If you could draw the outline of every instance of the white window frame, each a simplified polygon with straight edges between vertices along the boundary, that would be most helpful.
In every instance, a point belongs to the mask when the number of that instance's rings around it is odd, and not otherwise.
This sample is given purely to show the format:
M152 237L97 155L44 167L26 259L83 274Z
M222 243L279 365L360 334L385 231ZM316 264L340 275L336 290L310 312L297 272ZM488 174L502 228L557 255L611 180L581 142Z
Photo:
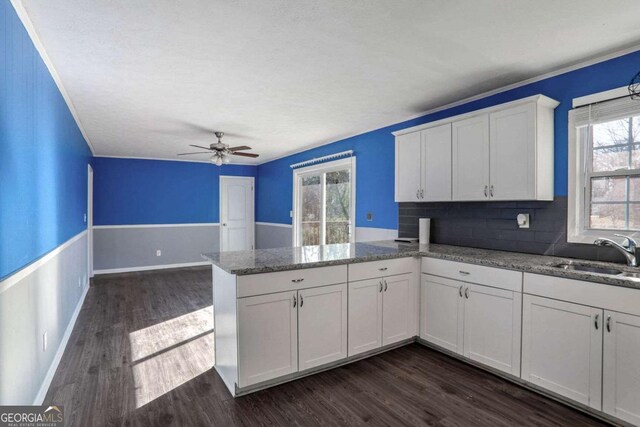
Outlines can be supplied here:
M589 127L577 129L573 114L569 113L568 128L568 207L567 230L567 243L586 243L591 244L598 238L607 238L615 240L622 240L615 234L622 234L640 240L640 231L603 229L587 229L590 207L590 176L602 175L598 173L587 174L587 165L591 160ZM573 99L573 107L575 108L628 95L628 89L624 87L579 98ZM634 175L637 170L625 170L618 172L607 172L605 176L626 176L630 174Z
M293 231L292 236L293 242L293 246L300 246L301 237L300 214L302 210L300 204L302 201L299 192L298 182L303 176L313 174L319 174L350 168L351 195L350 204L349 238L351 243L355 243L356 186L356 160L355 155L347 158L322 163L300 168L294 169L293 174ZM321 229L321 233L324 234L325 224L325 216L323 213ZM324 186L323 184L322 197L324 201Z

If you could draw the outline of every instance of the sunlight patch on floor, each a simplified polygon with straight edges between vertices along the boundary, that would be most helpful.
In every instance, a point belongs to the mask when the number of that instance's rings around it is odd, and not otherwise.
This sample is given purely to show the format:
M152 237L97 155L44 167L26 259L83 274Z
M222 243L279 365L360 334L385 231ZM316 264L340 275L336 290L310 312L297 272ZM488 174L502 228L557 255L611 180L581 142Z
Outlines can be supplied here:
M214 364L213 310L210 306L131 333L129 335L131 351L136 409L141 407L211 369Z

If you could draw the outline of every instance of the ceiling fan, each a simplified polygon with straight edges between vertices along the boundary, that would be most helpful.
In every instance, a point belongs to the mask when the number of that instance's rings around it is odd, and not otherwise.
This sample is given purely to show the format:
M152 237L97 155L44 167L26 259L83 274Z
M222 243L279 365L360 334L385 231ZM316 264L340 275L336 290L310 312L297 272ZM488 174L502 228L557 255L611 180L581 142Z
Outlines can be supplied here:
M250 150L252 147L244 146L230 147L226 144L222 142L222 137L224 136L224 132L213 132L219 141L217 143L213 143L208 147L196 145L189 145L192 147L199 148L208 151L204 151L185 153L179 153L178 156L201 154L213 154L210 159L211 163L219 166L230 163L230 156L239 156L256 158L260 155L252 153L244 153L239 151Z

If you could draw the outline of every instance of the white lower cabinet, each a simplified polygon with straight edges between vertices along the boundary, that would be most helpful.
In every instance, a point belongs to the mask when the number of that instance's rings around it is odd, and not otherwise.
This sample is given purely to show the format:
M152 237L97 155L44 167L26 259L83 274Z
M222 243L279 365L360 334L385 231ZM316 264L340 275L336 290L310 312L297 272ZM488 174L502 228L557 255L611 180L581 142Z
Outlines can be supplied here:
M508 290L458 281L424 274L422 279L421 300L421 322L420 335L422 339L496 369L518 376L520 372L520 355L521 293Z
M414 322L412 318L415 314L413 303L415 296L415 273L408 273L394 276L351 282L349 284L349 356L365 352L415 336Z
M298 291L298 337L299 367L300 371L336 361L347 357L347 283L335 285L318 287Z
M240 298L237 303L238 315L238 387L244 387L293 373L298 371L298 347L297 290L272 294Z
M481 363L516 376L520 376L521 346L521 313L522 293L473 284L468 284L465 289L464 314L464 356Z
M420 338L457 353L462 354L463 350L463 299L464 285L458 281L423 274L421 286L421 311Z
M349 304L348 315L349 319L348 326L349 333L348 342L348 354L350 356L371 350L381 347L382 343L382 293L383 287L381 279L370 279L349 283Z
M591 407L600 410L602 406L602 369L603 309L525 294L523 300L522 355L522 379Z
M605 311L604 326L603 379L603 411L611 415L640 426L640 317L611 311Z
M414 297L414 274L409 274L388 277L383 279L384 291L383 289L382 320L382 345L389 345L409 338L415 336L412 319L413 311L411 308Z

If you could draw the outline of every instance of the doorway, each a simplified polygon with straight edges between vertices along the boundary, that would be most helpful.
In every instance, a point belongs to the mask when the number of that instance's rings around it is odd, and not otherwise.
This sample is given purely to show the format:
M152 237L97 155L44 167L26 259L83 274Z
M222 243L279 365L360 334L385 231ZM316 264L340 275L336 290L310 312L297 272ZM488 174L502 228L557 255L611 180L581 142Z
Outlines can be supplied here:
M255 248L254 235L254 177L220 176L220 251L229 251L250 250Z
M93 170L90 164L88 166L87 189L87 213L86 217L87 229L87 272L88 278L94 277L93 268Z

